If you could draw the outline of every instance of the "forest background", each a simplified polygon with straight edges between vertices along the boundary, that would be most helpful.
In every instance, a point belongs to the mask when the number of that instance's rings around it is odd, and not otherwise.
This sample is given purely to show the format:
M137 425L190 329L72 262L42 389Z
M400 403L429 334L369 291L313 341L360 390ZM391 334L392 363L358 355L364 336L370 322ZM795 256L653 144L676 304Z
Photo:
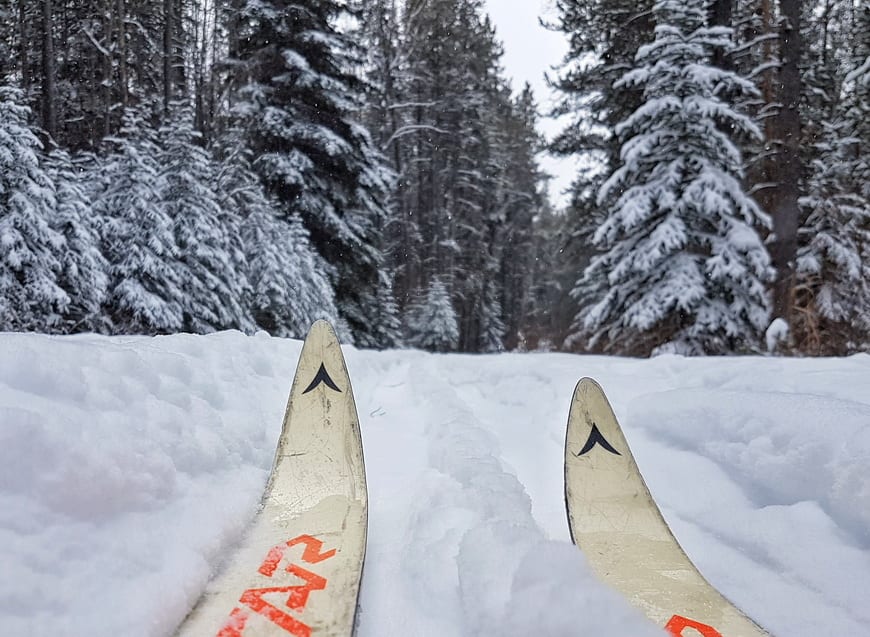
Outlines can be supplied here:
M363 347L418 347L440 352L557 349L639 355L656 353L711 354L769 351L829 356L869 350L870 336L870 5L856 0L557 0L547 27L565 36L569 51L549 79L561 100L542 114L530 88L513 93L501 67L502 47L480 0L0 0L0 330L158 334L236 329L300 337L315 317L337 322L344 339ZM564 207L552 205L538 158L544 149L576 160L577 172ZM565 122L560 133L547 141L536 131L540 116Z

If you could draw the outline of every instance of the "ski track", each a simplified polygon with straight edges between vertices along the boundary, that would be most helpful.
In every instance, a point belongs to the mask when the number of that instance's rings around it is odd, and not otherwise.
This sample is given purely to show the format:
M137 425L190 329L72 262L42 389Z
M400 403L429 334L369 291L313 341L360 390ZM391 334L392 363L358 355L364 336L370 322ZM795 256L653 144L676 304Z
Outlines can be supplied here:
M664 634L591 575L580 552L569 543L561 483L565 423L573 387L582 375L597 378L606 391L653 494L685 550L714 584L778 637L870 634L870 534L870 356L814 360L763 358L687 359L669 355L647 360L556 354L442 355L397 351L375 353L344 347L363 431L370 502L367 558L360 598L357 637L651 636ZM3 636L157 637L170 635L243 533L257 506L273 456L300 342L224 333L209 336L131 337L0 335L0 623Z

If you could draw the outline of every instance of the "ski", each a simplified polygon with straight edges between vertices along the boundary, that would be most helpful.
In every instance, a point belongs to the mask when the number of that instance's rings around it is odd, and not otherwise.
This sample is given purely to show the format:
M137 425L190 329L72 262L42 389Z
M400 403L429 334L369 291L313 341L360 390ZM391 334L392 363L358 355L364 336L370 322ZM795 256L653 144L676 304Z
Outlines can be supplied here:
M179 628L176 635L188 637L350 637L353 633L366 546L367 524L367 492L359 422L346 365L335 332L326 321L315 322L304 343L286 409L281 436L261 507L243 540Z
M677 542L646 486L611 407L601 387L592 379L584 378L576 385L571 405L565 441L565 499L572 540L584 553L594 572L604 581L623 594L652 620L677 637L770 637L767 633L745 615L704 579Z

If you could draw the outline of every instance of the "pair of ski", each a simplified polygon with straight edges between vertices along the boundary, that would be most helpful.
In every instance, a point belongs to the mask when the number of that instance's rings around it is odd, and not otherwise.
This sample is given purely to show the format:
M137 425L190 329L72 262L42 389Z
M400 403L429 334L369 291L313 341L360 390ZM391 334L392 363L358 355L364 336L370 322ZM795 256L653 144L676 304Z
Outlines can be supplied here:
M304 344L290 394L274 464L259 511L244 540L177 631L180 637L350 637L353 633L366 545L367 519L367 492L359 422L346 366L336 335L328 322L315 322ZM676 637L763 637L765 633L704 580L679 546L646 487L607 399L596 381L584 377L576 387L570 409L565 450L565 495L571 536L598 575Z

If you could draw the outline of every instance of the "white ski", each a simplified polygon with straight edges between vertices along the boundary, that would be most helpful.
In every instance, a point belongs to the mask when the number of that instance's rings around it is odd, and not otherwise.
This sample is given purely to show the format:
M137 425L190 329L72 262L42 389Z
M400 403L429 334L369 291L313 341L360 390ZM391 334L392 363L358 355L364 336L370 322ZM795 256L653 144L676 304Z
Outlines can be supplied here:
M366 544L367 520L367 493L359 422L346 366L335 333L329 324L320 320L313 325L305 341L290 394L276 456L261 508L241 543L178 630L179 637L347 637L352 636Z
M572 539L583 551L590 565L600 578L623 594L652 620L678 637L768 637L766 633L706 581L679 545L652 498L642 477L611 407L600 386L593 379L583 378L576 387L571 406L565 443L565 497Z

